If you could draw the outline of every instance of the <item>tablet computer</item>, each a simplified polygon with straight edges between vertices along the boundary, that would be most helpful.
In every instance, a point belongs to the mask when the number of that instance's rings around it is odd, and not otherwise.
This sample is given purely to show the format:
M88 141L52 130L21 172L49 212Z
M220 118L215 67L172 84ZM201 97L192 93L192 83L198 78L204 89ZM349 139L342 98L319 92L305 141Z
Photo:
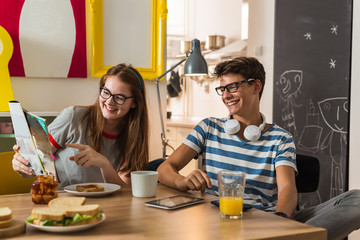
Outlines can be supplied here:
M175 195L177 196L173 196L156 200L145 202L145 205L153 207L165 209L170 210L176 209L196 204L200 203L204 201L204 199L200 198L183 195Z

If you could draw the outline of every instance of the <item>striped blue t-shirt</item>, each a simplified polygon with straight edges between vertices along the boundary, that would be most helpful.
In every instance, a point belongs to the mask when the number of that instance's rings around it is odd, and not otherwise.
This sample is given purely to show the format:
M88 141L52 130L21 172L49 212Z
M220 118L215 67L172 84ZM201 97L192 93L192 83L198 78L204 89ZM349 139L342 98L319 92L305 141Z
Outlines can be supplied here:
M295 156L296 153L295 146L292 136L282 128L275 124L263 132L259 140L255 141L244 141L237 135L232 135L225 133L223 125L227 119L207 118L201 121L192 131L183 143L192 148L202 156L202 170L208 174L211 180L212 188L206 191L217 195L218 191L217 172L223 169L235 171L241 171L246 172L246 185L244 197L244 203L250 204L259 209L267 211L275 211L277 202L277 188L275 171L276 167L285 165L292 167L297 172Z

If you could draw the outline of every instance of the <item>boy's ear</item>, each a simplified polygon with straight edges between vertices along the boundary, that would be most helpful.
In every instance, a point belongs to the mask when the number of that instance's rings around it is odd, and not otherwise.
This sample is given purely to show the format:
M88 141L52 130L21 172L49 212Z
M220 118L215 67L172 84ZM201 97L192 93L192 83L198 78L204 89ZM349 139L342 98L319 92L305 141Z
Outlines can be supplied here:
M258 79L256 79L255 82L255 88L258 93L260 93L260 91L261 91L263 86L262 85L261 81Z

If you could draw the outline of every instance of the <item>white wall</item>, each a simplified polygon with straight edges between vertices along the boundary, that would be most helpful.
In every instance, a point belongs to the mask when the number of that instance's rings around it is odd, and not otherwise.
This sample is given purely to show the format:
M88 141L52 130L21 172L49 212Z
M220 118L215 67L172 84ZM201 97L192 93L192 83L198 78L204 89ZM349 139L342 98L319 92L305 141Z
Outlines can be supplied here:
M360 48L359 44L352 44L352 61L351 84L351 93L350 116L350 143L349 156L352 161L350 161L349 171L350 177L349 186L350 190L355 188L360 189L360 178L359 174L360 164L360 148L357 146L360 146L360 141L359 137L360 129L360 109L358 103L360 103L360 93L359 95L360 87L360 67ZM353 1L353 43L357 43L360 39L360 1Z
M241 39L241 12L242 0L199 0L193 1L190 0L188 9L189 13L188 37L190 37L190 40L195 37L202 41L206 41L206 37L209 35L222 35L226 36L225 43L227 44Z
M360 109L358 104L360 103L360 94L359 96L360 88L360 68L359 70L360 62L360 48L359 44L355 44L360 41L360 1L353 1L353 33L352 56L351 89L350 114L350 118L349 157L349 189L360 189L360 177L359 173L360 165L360 139L359 141L360 127L359 123L360 121ZM360 239L360 230L358 230L349 236L349 240Z
M260 111L265 115L268 122L272 122L273 116L272 118L273 107L272 103L273 97L273 71L274 65L273 61L274 49L274 32L275 10L275 0L249 0L249 16L248 39L248 45L247 52L248 56L255 57L263 64L266 72L266 80L260 104Z

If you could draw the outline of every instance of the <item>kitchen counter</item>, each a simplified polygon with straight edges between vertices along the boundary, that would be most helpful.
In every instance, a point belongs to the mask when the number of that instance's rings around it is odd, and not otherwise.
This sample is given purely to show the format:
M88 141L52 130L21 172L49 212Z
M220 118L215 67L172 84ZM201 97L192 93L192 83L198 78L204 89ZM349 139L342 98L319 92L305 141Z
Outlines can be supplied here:
M184 141L188 135L192 130L202 119L186 118L177 118L172 117L172 118L166 120L167 125L166 130L166 137L169 141L169 145L175 149L177 149ZM198 168L198 161L194 159L182 169L180 170L180 174L184 176L187 176L192 171L197 168ZM170 154L173 152L173 149L168 148L167 153Z
M203 119L201 118L171 118L166 120L167 126L174 127L195 128L194 127Z

